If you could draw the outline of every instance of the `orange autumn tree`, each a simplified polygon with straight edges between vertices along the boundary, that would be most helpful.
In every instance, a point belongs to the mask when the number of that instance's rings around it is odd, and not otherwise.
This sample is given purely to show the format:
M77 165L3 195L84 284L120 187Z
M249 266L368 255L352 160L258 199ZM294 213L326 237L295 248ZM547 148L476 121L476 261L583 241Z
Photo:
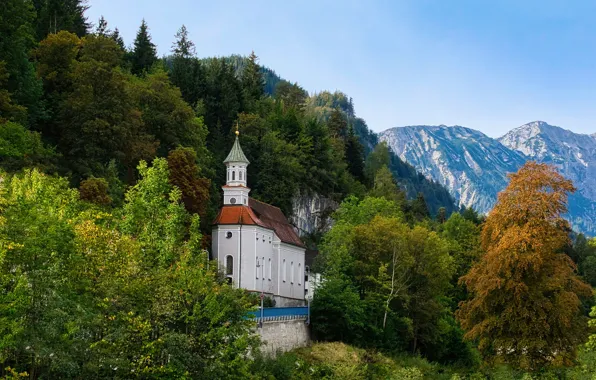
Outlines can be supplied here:
M479 348L486 360L497 363L504 362L520 368L535 370L547 365L572 365L577 345L583 342L586 336L586 318L580 311L581 297L589 297L592 289L575 275L575 264L562 250L569 242L570 225L561 217L567 210L567 194L576 190L571 181L558 174L554 167L529 161L516 173L510 175L510 182L507 188L499 194L497 203L486 220L481 236L482 247L486 254L460 281L466 285L471 296L469 300L460 303L456 316L466 331L465 338L477 341Z

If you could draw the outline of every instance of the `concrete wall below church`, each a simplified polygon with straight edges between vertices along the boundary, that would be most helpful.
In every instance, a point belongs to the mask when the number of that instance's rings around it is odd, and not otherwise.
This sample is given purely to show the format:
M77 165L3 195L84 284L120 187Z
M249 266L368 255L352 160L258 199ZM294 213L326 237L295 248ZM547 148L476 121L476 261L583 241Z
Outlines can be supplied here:
M275 355L280 352L286 352L296 348L309 346L310 342L310 328L306 324L304 319L292 319L294 320L270 321L263 322L263 328L258 328L257 332L260 336L263 342L262 351L268 355Z

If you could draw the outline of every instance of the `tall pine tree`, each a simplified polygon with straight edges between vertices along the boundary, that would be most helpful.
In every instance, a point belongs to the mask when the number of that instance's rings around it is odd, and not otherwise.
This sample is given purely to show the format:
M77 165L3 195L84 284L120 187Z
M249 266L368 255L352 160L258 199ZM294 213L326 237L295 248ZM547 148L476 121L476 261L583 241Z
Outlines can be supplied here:
M172 46L172 50L173 56L171 69L169 73L170 79L180 90L185 101L194 107L204 94L205 88L205 73L201 64L195 56L196 52L194 43L190 40L187 29L183 24L176 34L176 39Z
M250 55L246 66L242 72L241 79L243 90L243 98L246 109L251 110L255 108L257 101L264 95L264 80L258 64L258 58L253 50Z
M346 139L345 148L345 153L349 172L359 181L363 183L365 181L364 168L364 148L355 134L352 127L350 126L348 135Z
M131 55L131 63L132 65L131 70L134 75L142 75L150 69L151 67L157 60L156 46L152 43L147 24L144 19L143 19L135 40L133 49Z
M86 0L32 0L37 12L37 36L38 40L42 40L49 34L55 34L62 30L74 33L80 37L85 36L88 32L90 25L84 13L89 7Z
M23 112L12 113L9 118L32 127L42 115L39 100L41 96L41 82L37 79L34 66L29 60L30 52L35 43L33 27L35 12L30 1L18 0L5 0L0 7L0 62L5 62L3 66L3 88L12 99L12 103L28 109L27 115Z
M108 23L105 19L103 15L102 15L99 20L95 32L96 35L104 37L108 36L111 32L108 28Z

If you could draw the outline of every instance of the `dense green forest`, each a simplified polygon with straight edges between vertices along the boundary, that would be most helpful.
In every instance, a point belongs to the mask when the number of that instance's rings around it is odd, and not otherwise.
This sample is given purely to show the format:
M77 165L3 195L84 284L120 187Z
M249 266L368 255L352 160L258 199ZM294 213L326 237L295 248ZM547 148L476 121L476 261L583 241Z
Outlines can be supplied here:
M342 92L311 93L262 66L254 52L248 56L201 58L184 25L175 33L170 54L159 58L145 20L128 48L117 29L102 18L94 25L85 17L86 3L80 0L5 0L0 8L0 375L6 378L278 378L390 378L401 379L438 378L460 379L551 378L590 379L596 374L596 338L589 319L596 279L596 242L581 235L570 237L569 225L562 219L573 186L545 165L528 164L516 174L489 217L480 216L472 209L458 210L448 192L393 154L355 113L354 101ZM294 196L318 194L341 204L332 216L332 227L308 241L321 251L314 268L324 277L312 302L313 347L270 358L259 355L260 343L245 315L257 305L257 297L228 285L207 252L211 222L221 204L220 186L226 181L223 160L231 147L237 126L249 161L248 181L253 197L278 206L290 216Z

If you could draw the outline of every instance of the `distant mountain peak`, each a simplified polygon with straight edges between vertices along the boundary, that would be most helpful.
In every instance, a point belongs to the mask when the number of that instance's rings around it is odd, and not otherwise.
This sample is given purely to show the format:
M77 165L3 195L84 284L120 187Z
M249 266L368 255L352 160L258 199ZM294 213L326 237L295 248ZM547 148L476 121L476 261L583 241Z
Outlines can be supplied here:
M554 165L562 175L572 180L577 190L569 199L569 219L573 227L580 231L596 236L596 135L579 134L560 127L551 125L544 121L537 120L527 123L512 130L499 139L493 139L478 131L460 126L411 126L392 128L379 134L380 140L385 141L398 156L412 165L427 177L436 181L446 187L461 205L470 206L483 213L490 211L496 201L498 192L504 189L508 182L507 174L516 171L528 160L533 160Z

